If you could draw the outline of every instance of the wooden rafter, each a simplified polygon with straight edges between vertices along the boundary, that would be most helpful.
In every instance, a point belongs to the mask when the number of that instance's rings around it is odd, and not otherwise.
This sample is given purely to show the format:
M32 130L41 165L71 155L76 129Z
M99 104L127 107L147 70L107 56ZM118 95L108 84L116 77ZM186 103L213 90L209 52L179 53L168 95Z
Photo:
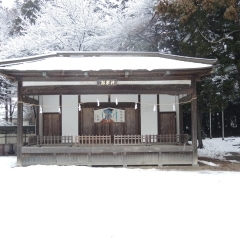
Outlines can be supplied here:
M12 71L6 70L2 71L5 75L9 76L14 80L16 76L22 77L23 81L45 81L43 80L52 81L84 81L93 79L106 78L114 78L124 80L136 79L137 80L159 79L163 80L180 79L190 79L192 75L198 75L199 77L203 77L212 73L212 68L207 68L205 69L178 70L173 70L168 73L165 71L130 71L128 77L125 76L125 71L91 71L87 72L87 78L85 71L46 71L48 72L40 71L18 71L10 70Z

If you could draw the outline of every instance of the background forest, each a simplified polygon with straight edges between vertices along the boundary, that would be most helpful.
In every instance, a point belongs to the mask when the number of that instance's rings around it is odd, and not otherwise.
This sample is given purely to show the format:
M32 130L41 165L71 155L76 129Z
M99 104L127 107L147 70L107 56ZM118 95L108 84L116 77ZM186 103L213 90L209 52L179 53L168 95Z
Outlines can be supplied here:
M213 58L219 60L213 75L198 83L197 87L198 95L198 118L203 131L210 136L210 117L211 115L212 137L219 137L222 133L222 116L224 116L224 124L225 136L240 136L240 26L239 22L240 12L240 0L100 0L15 0L12 8L5 8L0 4L0 59L21 57L47 53L51 51L154 51L194 57ZM6 110L6 116L11 118L13 110L15 89L6 79L1 78L0 86L1 90L0 98L1 104ZM189 133L191 123L188 105L184 105L184 132Z

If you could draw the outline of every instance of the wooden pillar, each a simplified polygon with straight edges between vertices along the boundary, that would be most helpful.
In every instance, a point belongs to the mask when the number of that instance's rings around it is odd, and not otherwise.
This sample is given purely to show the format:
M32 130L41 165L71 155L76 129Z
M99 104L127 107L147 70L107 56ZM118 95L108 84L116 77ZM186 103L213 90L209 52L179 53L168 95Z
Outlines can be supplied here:
M193 152L193 165L198 165L197 147L197 101L196 84L196 78L195 76L192 80L192 85L193 91L192 95L191 108L191 122L192 132L191 130Z
M225 136L224 135L224 111L222 107L222 139L223 141Z
M160 135L161 126L159 116L160 110L161 112L160 105L160 98L158 93L157 96L157 126L158 130L157 128L157 134Z
M138 134L141 135L141 123L142 125L141 120L141 96L142 95L138 94L138 101L137 105L138 109Z
M18 114L17 131L17 165L20 166L22 165L22 154L23 136L23 105L22 88L22 80L20 79L18 79Z
M212 116L211 112L211 108L209 114L209 118L210 132L210 139L212 139L212 121L211 114Z
M179 104L179 134L183 134L183 108L182 104Z

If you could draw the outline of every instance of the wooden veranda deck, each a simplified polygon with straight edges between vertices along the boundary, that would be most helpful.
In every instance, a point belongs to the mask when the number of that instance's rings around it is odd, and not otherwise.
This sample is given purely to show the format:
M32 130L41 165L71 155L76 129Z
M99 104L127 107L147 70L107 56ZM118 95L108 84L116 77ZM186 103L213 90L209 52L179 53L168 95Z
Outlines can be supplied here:
M140 135L114 136L114 140L112 144L111 137L101 136L76 136L75 141L72 138L64 136L58 137L49 136L45 137L35 136L28 140L31 146L22 147L22 165L24 166L40 164L45 165L75 165L98 166L123 166L146 165L158 166L169 165L193 165L193 147L187 144L187 135L146 135L144 136Z

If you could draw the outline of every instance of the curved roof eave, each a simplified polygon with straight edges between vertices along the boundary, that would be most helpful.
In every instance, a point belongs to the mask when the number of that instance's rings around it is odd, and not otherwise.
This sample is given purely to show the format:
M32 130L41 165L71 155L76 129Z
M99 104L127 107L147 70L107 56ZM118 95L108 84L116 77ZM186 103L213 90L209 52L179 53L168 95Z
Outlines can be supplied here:
M182 61L200 63L213 65L217 63L217 59L212 59L200 58L190 57L175 55L156 52L150 52L122 51L103 51L105 52L99 51L58 51L54 52L50 52L46 54L32 56L19 58L9 59L4 60L0 61L0 65L19 63L20 62L34 61L46 58L60 56L66 57L75 56L91 57L112 56L136 56L155 57L160 57L168 59L178 60Z

